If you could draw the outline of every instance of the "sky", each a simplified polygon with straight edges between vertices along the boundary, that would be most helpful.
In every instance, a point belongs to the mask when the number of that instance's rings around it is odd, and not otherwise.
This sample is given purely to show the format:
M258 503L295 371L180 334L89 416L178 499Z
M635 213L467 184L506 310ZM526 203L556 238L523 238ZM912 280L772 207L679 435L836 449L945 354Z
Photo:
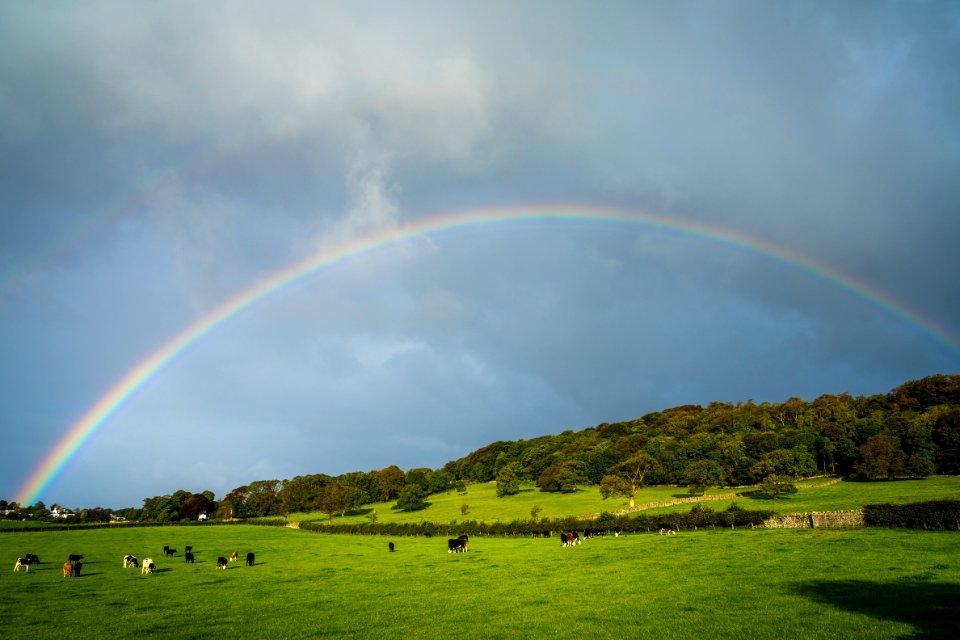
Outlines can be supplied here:
M682 404L774 402L832 394L872 395L931 374L960 373L960 125L960 6L950 2L300 2L8 2L0 4L0 423L4 439L0 497L76 507L127 507L180 489L222 495L251 481L384 468L440 467L484 445L626 420Z

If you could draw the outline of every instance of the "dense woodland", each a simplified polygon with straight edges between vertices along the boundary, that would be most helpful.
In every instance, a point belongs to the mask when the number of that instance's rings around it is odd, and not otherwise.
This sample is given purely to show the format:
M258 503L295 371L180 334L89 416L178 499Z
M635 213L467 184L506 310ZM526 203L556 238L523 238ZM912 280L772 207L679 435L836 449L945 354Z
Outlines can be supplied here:
M814 475L833 474L868 481L960 473L960 375L937 375L905 383L883 396L824 395L810 402L794 398L778 404L746 402L678 406L632 420L525 440L494 442L436 470L417 468L404 471L397 467L338 475L312 474L285 480L258 480L235 489L216 502L212 492L191 493L186 491L145 499L143 508L122 510L128 519L161 521L196 520L202 512L219 519L254 517L320 510L332 515L350 512L372 502L396 501L396 508L410 510L425 507L430 494L461 489L469 482L497 482L497 495L508 496L531 482L544 491L573 491L583 485L599 485L602 496L630 499L642 486L666 484L685 486L694 494L709 487L754 485L773 496L793 490L793 481Z

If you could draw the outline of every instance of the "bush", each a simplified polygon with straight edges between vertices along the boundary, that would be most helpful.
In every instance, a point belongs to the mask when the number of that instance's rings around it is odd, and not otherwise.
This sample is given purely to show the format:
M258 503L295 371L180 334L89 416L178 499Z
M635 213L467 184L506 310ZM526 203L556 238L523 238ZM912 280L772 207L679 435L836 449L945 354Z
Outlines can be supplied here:
M940 530L955 530L960 529L960 500L936 500L898 505L888 504L866 505L864 509L865 526L900 528L929 529Z

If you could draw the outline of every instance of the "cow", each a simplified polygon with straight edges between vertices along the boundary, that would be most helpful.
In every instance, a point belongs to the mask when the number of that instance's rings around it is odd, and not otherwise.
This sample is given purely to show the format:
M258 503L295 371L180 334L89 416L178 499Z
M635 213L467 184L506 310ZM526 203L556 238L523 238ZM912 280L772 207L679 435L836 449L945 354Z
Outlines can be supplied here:
M227 558L220 556L222 557L218 557L217 564L217 569L221 569L226 570L228 562Z
M231 562L237 560L239 555L237 551L235 551L230 555L229 560Z
M389 552L394 552L395 550L395 545L392 541L388 543L388 546Z
M468 536L464 534L455 539L448 539L448 553L463 552L468 552Z
M192 552L192 547L191 545L187 545L186 547L185 545L185 553L189 553Z
M560 536L561 542L562 547L574 546L580 543L579 535L575 532L561 532Z
M81 572L82 564L81 562L77 562L73 563L73 576L75 577L79 577Z
M83 555L79 554L69 554L68 559L68 561L72 563L80 561L83 557Z
M145 558L141 565L141 574L149 574L155 572L155 565L152 558Z
M27 557L18 558L15 564L14 569L15 572L19 571L20 567L25 567L25 571L29 573L29 566L34 563L31 559Z
M40 561L37 555L29 553L28 553L24 555L24 558L29 561L30 564L40 564Z
M163 548L163 551L166 557L167 552L168 552L170 547L167 545L166 544Z
M123 559L123 568L138 567L139 565L136 557L132 555L125 555Z
M616 528L615 526L614 533L615 537L619 537L621 533L621 529L618 525Z
M662 536L677 535L677 531L672 527L663 527L659 529L659 535Z
M171 556L170 557L174 556L177 551L176 549L168 548L170 547L165 547L164 551L165 557Z
M252 552L248 552L246 555L246 565L249 566L254 566L255 560L255 554Z
M62 567L63 573L64 578L72 577L73 573L73 563L69 562L64 563Z
M191 551L186 551L184 556L185 558L185 562L194 563L194 555Z

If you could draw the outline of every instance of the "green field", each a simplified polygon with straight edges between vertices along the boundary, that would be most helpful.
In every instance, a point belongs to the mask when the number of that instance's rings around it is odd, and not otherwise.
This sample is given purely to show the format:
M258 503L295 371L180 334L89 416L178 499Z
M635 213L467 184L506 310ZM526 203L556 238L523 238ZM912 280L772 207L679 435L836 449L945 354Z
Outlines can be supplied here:
M185 527L112 527L63 531L35 530L0 533L0 557L9 564L0 574L0 617L6 630L35 638L82 638L154 636L177 638L584 638L928 638L960 638L960 533L877 529L817 530L710 529L663 537L653 533L591 539L574 548L561 548L557 538L473 536L468 553L448 555L445 538L396 538L321 534L287 527L210 524ZM387 504L373 505L380 522L506 521L529 518L533 505L542 507L541 517L551 518L619 509L624 501L603 501L594 487L569 494L547 494L531 490L500 500L492 484L469 486L467 494L432 495L430 508L412 513L398 513ZM804 486L798 493L778 501L738 498L740 506L787 512L850 509L870 503L960 498L960 478L930 478L917 481ZM637 504L689 497L678 487L655 487L638 494ZM153 576L122 568L122 555L152 556L159 569ZM59 567L70 552L84 554L83 576L65 579ZM234 561L225 572L215 569L217 556L257 554L253 568ZM37 553L43 562L28 572L12 572L17 556ZM195 548L197 563L185 564L182 550L188 543ZM317 513L289 515L290 521L327 518ZM345 517L344 522L368 522L368 512ZM180 550L175 558L163 558L164 544ZM711 509L724 509L728 500L706 502ZM687 511L691 504L660 509ZM394 554L386 549L391 539L398 547Z
M0 613L6 629L34 638L156 635L181 638L346 638L542 638L546 637L661 638L843 638L960 637L960 621L954 608L960 600L960 533L899 530L724 530L691 532L668 538L649 533L592 539L575 548L561 548L557 539L474 537L468 553L449 555L443 538L399 538L395 554L387 551L387 537L322 535L288 527L209 526L10 533L0 535L0 557L9 559L8 568L0 573ZM153 576L120 567L125 552L143 558L149 551L159 568ZM85 554L83 576L64 580L59 564L69 553ZM227 572L215 569L216 556L255 551L256 566L231 563ZM11 571L16 556L33 551L44 561L28 573ZM195 546L197 564L183 563L183 544ZM164 544L181 549L175 559L162 558Z
M368 522L370 511L375 511L379 522L402 522L418 523L422 521L445 523L468 520L491 522L530 518L531 509L536 505L542 507L540 518L552 518L613 511L628 507L628 502L622 498L603 500L597 486L587 486L573 493L545 493L529 487L514 496L497 499L495 483L469 485L466 495L453 492L428 496L429 507L420 511L402 512L391 509L394 503L386 502L369 505L356 514L333 518L332 522L348 524ZM732 500L717 500L704 502L707 507L719 511L727 508L732 501L747 509L771 510L780 513L855 509L867 504L890 503L898 504L935 499L960 499L960 477L931 477L926 479L885 482L841 482L819 487L829 478L798 482L798 492L775 500L743 497ZM691 497L685 488L674 486L658 486L641 489L635 500L637 506ZM327 515L316 512L289 514L289 521L329 520ZM669 511L689 511L692 505L681 504L643 511L648 514ZM749 489L720 488L708 490L707 496L725 495ZM460 509L465 503L469 508L465 516Z

